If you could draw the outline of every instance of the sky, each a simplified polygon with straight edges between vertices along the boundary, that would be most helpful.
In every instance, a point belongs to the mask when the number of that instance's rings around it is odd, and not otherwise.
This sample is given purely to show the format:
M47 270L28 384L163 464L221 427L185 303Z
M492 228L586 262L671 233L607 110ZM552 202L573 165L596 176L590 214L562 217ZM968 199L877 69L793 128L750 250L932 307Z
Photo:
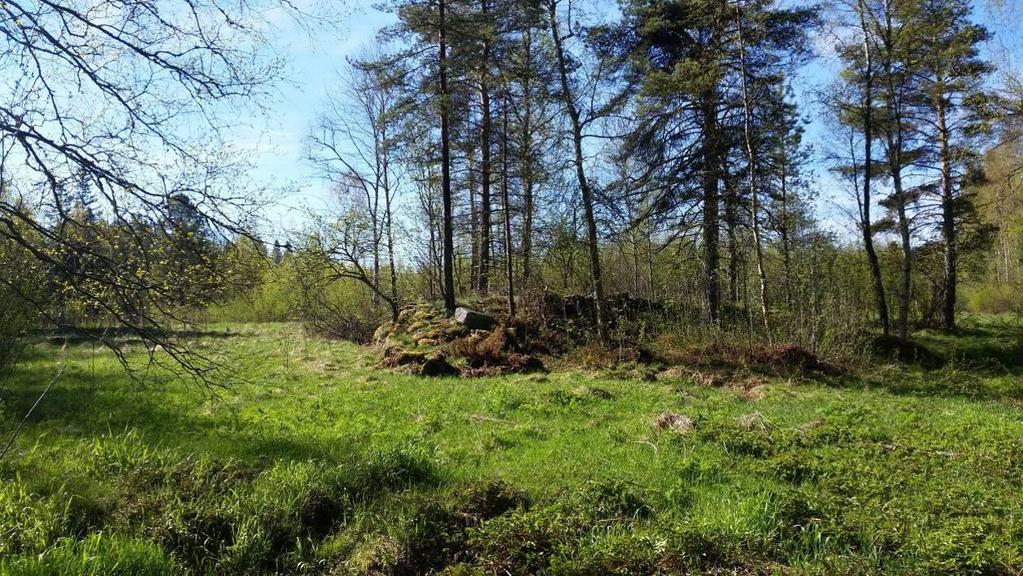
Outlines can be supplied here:
M280 230L282 242L286 231L301 225L311 211L320 211L329 205L329 186L318 177L311 164L306 160L305 141L331 93L339 93L340 82L339 75L346 68L346 58L354 56L374 43L377 31L393 22L393 17L374 9L369 1L357 0L341 14L332 16L330 23L307 25L287 16L270 20L274 28L269 35L273 52L283 54L287 62L285 78L275 89L266 110L242 121L236 135L240 147L253 150L251 159L254 169L250 175L253 181L279 190L268 215L272 230Z
M305 25L288 16L270 19L271 50L284 56L287 62L286 81L279 85L263 113L242 119L235 136L239 145L250 150L254 169L251 174L253 181L282 191L274 194L275 203L267 213L272 236L277 232L283 241L287 231L301 225L311 211L318 211L330 206L329 184L318 179L313 168L305 159L305 140L331 92L339 91L338 75L345 67L346 59L375 44L376 31L393 21L393 16L377 11L367 0L350 0L342 13L333 15L331 24ZM985 48L990 58L1003 68L1023 70L1023 0L975 0L974 18L994 32L994 38ZM796 97L810 121L805 138L816 150L827 148L830 136L815 102L814 91L836 77L838 65L830 51L835 37L823 31L814 41L819 56L805 67L794 81ZM817 214L829 228L839 233L851 231L852 222L845 214L851 197L828 172L819 159L814 167L820 193L817 202Z

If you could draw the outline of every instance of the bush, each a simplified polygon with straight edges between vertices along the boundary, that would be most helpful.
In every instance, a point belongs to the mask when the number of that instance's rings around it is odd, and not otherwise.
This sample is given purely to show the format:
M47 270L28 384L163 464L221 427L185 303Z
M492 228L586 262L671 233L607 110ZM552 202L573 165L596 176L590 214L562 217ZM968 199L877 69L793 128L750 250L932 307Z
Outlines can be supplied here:
M966 297L966 306L969 311L976 313L992 313L997 314L1015 312L1023 310L1023 301L1020 296L1020 291L1018 286L1007 284L985 284L967 292Z
M0 375L11 369L24 351L24 336L34 325L39 312L23 297L38 290L42 283L36 280L35 267L24 261L25 256L8 242L0 244L0 270L10 274L9 278L5 277L5 282L0 284L0 325Z

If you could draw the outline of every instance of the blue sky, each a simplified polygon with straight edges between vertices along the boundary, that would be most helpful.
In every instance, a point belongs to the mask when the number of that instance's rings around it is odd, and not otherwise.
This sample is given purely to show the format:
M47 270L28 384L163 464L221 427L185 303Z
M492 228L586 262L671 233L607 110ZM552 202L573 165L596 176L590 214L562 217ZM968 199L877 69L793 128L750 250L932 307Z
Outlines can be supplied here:
M283 232L300 224L309 210L320 210L329 203L328 184L318 179L312 167L305 159L304 142L329 94L339 87L338 73L345 69L346 58L373 44L378 30L393 21L392 17L373 8L370 2L359 0L330 24L304 25L287 16L272 20L275 30L271 32L272 49L287 59L286 80L277 86L265 112L242 121L236 137L242 147L252 149L254 169L251 175L255 183L273 186L282 190L268 216L272 227Z
M273 20L272 49L285 55L288 62L287 81L279 86L265 113L243 121L237 135L240 145L251 149L255 169L251 175L255 182L279 187L289 191L277 195L276 204L268 215L273 230L286 230L300 224L309 210L317 210L329 205L327 184L318 180L312 168L304 159L304 141L329 92L338 86L338 72L344 68L346 58L375 43L376 31L392 21L392 16L376 11L367 0L354 0L345 7L345 14L335 14L336 24L315 26L309 29L286 17ZM995 33L994 39L986 48L991 58L1002 67L1021 71L1023 67L1023 0L976 0L974 17ZM817 150L826 147L829 136L813 104L812 90L833 79L838 67L828 54L834 38L824 32L816 41L821 56L806 67L795 84L798 98L812 121L806 138ZM823 165L815 169L822 188L817 211L831 228L840 231L849 227L841 208L848 196L828 174Z

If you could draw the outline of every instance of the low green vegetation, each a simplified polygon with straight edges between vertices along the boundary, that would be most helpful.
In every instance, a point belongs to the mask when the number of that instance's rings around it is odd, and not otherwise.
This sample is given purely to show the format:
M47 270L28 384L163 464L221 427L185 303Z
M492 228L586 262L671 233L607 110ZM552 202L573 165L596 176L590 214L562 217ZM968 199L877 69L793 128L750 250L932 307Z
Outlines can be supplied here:
M473 378L423 378L380 369L380 350L306 336L293 325L219 325L191 343L237 367L231 388L208 390L154 367L132 382L108 349L90 344L35 343L1 387L4 442L63 361L67 366L0 464L0 574L721 574L1016 574L1023 566L1023 359L1020 329L988 320L955 336L924 333L917 340L946 360L940 368L887 362L834 375L781 376L740 368L711 375L683 366L588 371L561 364L550 373ZM137 343L126 343L135 367L144 368L149 353Z

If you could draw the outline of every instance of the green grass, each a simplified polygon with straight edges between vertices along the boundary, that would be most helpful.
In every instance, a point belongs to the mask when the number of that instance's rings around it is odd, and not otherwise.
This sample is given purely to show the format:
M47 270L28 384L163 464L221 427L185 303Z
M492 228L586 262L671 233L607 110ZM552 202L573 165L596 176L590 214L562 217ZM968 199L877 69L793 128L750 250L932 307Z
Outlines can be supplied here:
M771 379L758 400L728 388L706 388L683 378L648 382L579 371L473 379L424 379L380 371L375 350L304 337L299 329L284 325L234 325L193 337L199 349L225 355L240 379L217 399L192 384L154 369L143 382L130 382L110 352L87 343L69 345L65 370L0 466L0 574L418 574L657 574L697 573L936 574L1017 574L1023 567L1023 427L1020 332L987 323L954 336L922 334L920 340L953 360L941 369L882 366L860 375L819 380ZM0 432L5 440L62 361L58 346L41 342L0 388ZM695 429L684 434L656 429L654 419L665 410L693 417ZM741 416L762 414L766 427L747 430ZM134 343L134 361L143 363L143 350Z

